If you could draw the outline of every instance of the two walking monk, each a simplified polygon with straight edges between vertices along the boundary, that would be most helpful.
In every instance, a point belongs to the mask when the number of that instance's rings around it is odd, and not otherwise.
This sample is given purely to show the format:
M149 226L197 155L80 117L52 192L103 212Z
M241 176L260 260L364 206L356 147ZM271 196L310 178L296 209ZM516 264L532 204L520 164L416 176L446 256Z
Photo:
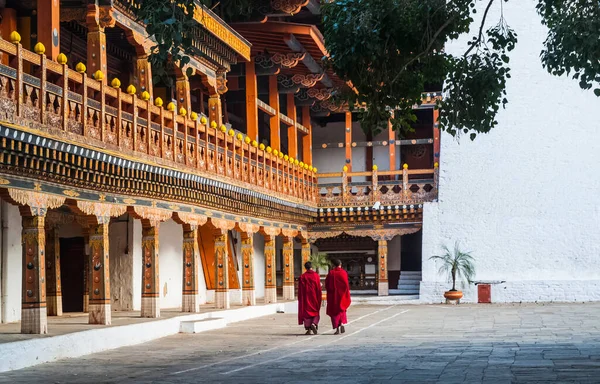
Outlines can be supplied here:
M321 287L319 274L312 269L312 264L308 262L304 264L306 271L300 278L298 288L298 321L299 325L304 325L307 335L312 332L315 336L318 332L318 325L320 318L320 310L322 299ZM327 306L326 313L331 317L333 329L336 329L335 335L345 332L344 324L347 324L347 317L346 312L351 303L350 291L347 272L341 268L341 261L335 258L332 262L334 268L329 271L325 283L327 294Z

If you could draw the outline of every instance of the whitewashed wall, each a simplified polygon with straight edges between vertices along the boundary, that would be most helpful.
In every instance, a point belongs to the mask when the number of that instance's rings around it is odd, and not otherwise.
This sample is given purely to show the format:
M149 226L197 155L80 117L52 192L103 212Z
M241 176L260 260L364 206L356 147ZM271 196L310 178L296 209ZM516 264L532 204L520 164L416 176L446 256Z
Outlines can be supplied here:
M255 294L255 298L264 298L265 286L265 273L266 265L265 267L264 244L264 236L261 234L254 234L253 242L254 256L254 272Z
M182 301L183 257L182 244L183 246L183 227L171 219L160 224L159 241L160 241L159 256L159 275L161 308L167 308L180 309Z
M442 133L439 203L425 204L423 238L423 281L421 285L421 299L425 302L440 302L442 290L449 288L444 278L436 274L436 266L428 257L440 252L440 243L451 245L457 240L461 241L464 249L472 251L476 260L477 280L506 281L492 286L492 300L498 302L541 301L577 301L600 300L600 206L600 179L594 172L600 147L599 99L590 91L582 91L575 80L550 76L541 66L539 56L546 33L532 1L512 1L504 4L506 21L520 35L517 47L511 54L512 78L508 80L507 92L510 104L498 116L499 125L489 134L478 137L474 143L465 137L459 142ZM465 50L466 39L447 47L448 52L459 53ZM499 3L487 19L492 23L497 23ZM477 300L472 288L466 297L467 301Z
M1 289L0 296L1 303L0 318L1 322L5 323L19 321L21 316L22 258L21 235L22 228L21 217L17 207L2 201L2 208L3 217L7 221L2 223L1 249L2 253L0 280Z

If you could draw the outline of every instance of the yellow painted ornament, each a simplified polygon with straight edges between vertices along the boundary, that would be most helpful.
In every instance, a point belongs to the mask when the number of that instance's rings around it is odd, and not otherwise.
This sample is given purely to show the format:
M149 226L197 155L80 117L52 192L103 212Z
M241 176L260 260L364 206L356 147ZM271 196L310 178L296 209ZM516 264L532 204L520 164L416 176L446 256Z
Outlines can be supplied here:
M251 142L251 138L247 136L246 136L244 140L244 141L246 144L250 144Z
M9 38L11 42L15 44L20 43L21 39L21 38L20 34L16 31L12 31L9 37Z
M284 156L283 152L279 152L278 157L280 158L284 158Z
M133 85L129 85L126 90L127 93L131 95L132 95L136 94L137 90L135 86Z
M280 155L279 154L279 151L276 149L273 150L273 155L276 156Z
M434 168L438 168L439 167L439 163L437 162L434 163Z
M304 168L305 170L309 170L309 165L308 164L304 164Z
M236 136L236 139L240 141L244 140L243 139L243 135L240 133L239 132Z
M408 169L408 164L405 163L403 166L403 169Z
M299 164L300 167L303 168L304 168L304 164L305 166L304 162L300 161Z
M79 62L76 66L76 68L75 68L78 73L85 73L86 71L86 67L83 63Z
M184 116L186 116L187 112L187 110L183 107L182 106L179 110L179 115Z
M196 121L198 119L198 115L197 113L192 111L190 115L190 118L194 121Z
M173 102L169 102L167 106L167 110L172 112L175 111L176 107L174 103Z
M142 91L141 98L142 100L147 101L150 99L150 95L149 92L145 91L143 93Z
M227 127L225 125L221 125L220 127L220 131L224 133L227 131Z
M289 160L289 156L288 155L284 155L284 157L283 157L285 161L288 161Z
M256 148L257 146L258 148L258 142L255 140L252 141L252 146Z
M104 79L104 75L101 70L97 70L93 75L93 78L98 81L102 81Z
M343 167L343 172L347 172L348 170L348 168L345 164Z
M318 171L316 167L314 167L313 170L314 173L317 173Z
M289 157L289 162L293 164L295 160L293 157Z
M118 78L114 78L111 82L111 86L114 88L120 88L121 84L120 80Z
M59 64L64 65L66 64L68 60L66 55L64 53L60 53L57 57L57 61Z
M265 146L262 142L259 146L259 149L264 151L265 150Z
M159 97L158 97L154 100L155 106L160 107L164 106L163 105L163 100Z
M266 149L267 153L271 154L273 150L272 149L269 145Z
M228 132L228 134L231 138L232 137L235 135L235 131L232 129L231 128Z
M204 126L207 122L207 118L204 116L203 115L200 119L201 124L204 124Z
M38 42L34 47L34 52L41 55L45 53L45 47L42 42Z
M210 124L211 128L216 129L217 127L217 122L213 120Z
M308 167L309 171L311 171L311 173L314 169L312 165Z
M374 170L372 171L377 171L378 167L377 165L373 165L372 169Z

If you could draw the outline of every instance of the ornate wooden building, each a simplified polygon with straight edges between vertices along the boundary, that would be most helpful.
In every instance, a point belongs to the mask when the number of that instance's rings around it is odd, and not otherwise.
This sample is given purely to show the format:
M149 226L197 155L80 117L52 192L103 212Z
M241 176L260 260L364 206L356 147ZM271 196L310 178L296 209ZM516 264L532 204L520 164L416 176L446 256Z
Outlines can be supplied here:
M47 333L47 316L60 316L65 309L89 312L89 324L110 324L112 310L140 310L143 317L159 317L161 308L180 307L183 312L197 312L201 303L212 302L219 308L228 308L231 302L255 306L257 298L267 303L294 298L294 278L318 241L343 236L371 238L375 247L373 285L382 296L388 293L387 243L392 237L419 231L422 220L422 202L436 199L439 138L432 107L437 93L424 94L424 136L397 141L391 128L384 140L352 140L352 114L329 101L334 91L348 85L320 63L327 54L319 27L319 3L312 0L272 1L258 21L227 24L208 8L197 5L194 45L196 53L187 65L172 72L174 86L153 83L148 57L152 42L128 9L132 0L47 0L29 1L7 0L0 25L0 190L2 201L2 284L2 322L21 320L22 333ZM363 170L352 159L353 148L385 148L390 165L384 171L368 160ZM344 159L335 172L318 173L312 148L319 145L321 160L327 162L327 148L344 149ZM343 142L314 142L313 130L337 122L345 124ZM401 146L423 148L427 160L399 167Z

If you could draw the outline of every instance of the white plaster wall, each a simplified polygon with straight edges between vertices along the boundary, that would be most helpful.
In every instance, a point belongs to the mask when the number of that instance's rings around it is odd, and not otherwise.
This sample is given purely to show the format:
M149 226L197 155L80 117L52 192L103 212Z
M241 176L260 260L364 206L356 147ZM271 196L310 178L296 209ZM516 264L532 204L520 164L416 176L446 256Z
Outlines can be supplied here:
M599 300L600 222L600 179L593 172L600 146L600 124L598 118L598 98L590 91L582 91L575 80L550 75L541 67L539 55L546 32L531 0L504 3L506 21L520 35L517 47L510 55L511 78L507 85L509 105L497 115L499 124L490 134L479 136L474 143L465 136L459 143L446 134L441 137L440 191L439 202L426 204L424 210L423 248L423 282L421 286L421 299L425 302L440 302L440 293L448 287L444 277L436 275L437 264L427 259L440 252L440 244L453 245L458 239L465 250L471 250L476 261L476 280L494 280L507 282L492 286L492 300L505 302ZM461 41L447 46L446 51L454 53L465 52L467 37ZM491 23L497 23L499 3L488 17ZM476 300L475 294L468 294L466 301Z
M111 286L111 300L112 310L125 311L131 311L134 307L134 278L134 252L132 252L132 245L127 243L132 241L131 232L131 221L128 215L124 215L118 221L111 223L109 231L109 244L110 250L109 255L109 259Z
M255 294L255 298L264 298L265 284L265 273L266 265L265 267L264 245L265 241L263 235L258 233L254 235L253 239L254 259L254 272Z
M143 261L142 252L142 226L140 220L133 220L131 233L132 245L131 252L133 256L133 306L134 310L141 310L142 277L142 265Z
M183 252L182 248L183 242L183 227L171 219L160 224L159 237L160 244L159 251L159 267L160 301L161 308L181 308L182 301L183 257Z
M388 241L388 270L397 271L401 270L401 236L395 236L392 240Z
M3 253L1 278L0 278L2 286L1 293L1 322L6 323L20 321L21 315L21 297L22 275L22 258L21 235L22 228L21 217L17 207L2 201L2 210L5 210L4 218L6 218L6 222L2 224L3 239L6 241L1 244Z

